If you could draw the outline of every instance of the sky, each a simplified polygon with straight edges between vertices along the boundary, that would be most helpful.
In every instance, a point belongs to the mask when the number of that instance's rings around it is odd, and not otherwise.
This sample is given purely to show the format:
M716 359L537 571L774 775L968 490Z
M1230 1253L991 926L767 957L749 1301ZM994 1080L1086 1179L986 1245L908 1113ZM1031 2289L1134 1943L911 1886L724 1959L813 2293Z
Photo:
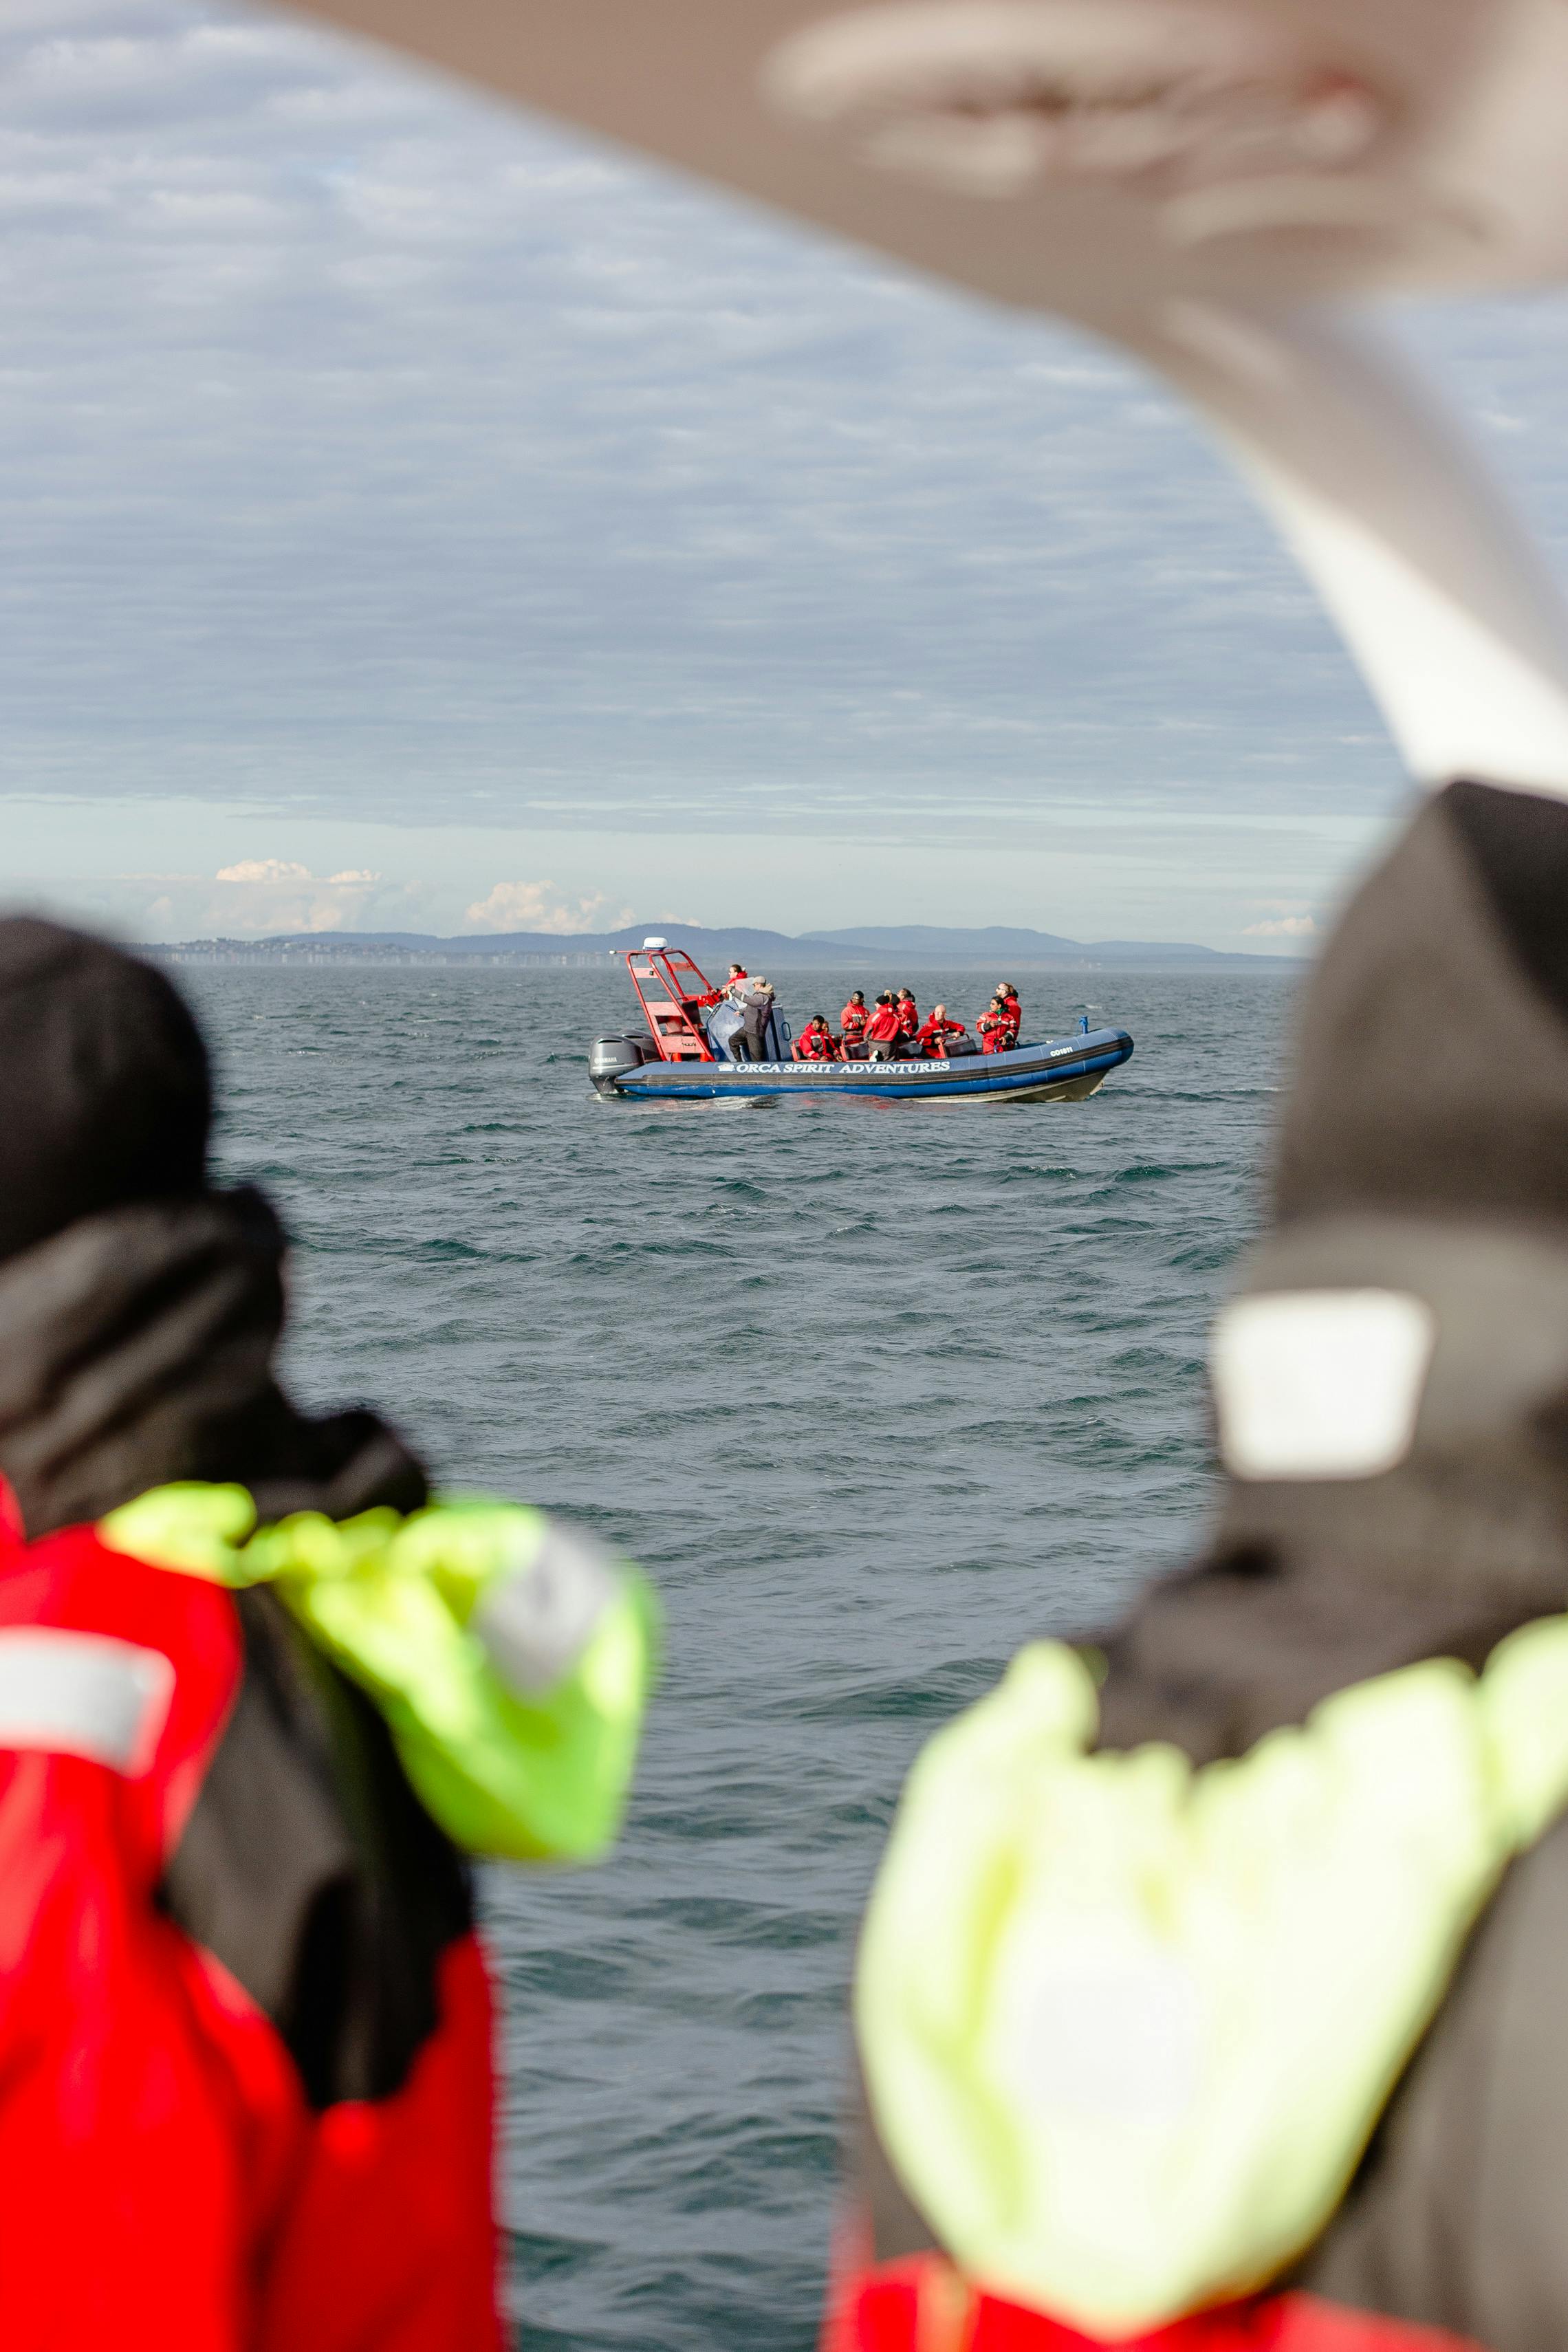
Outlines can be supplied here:
M1408 800L1384 730L1308 589L1180 406L1106 351L1045 320L1005 314L298 20L163 0L10 0L0 20L0 895L154 940L296 929L571 930L647 919L808 930L873 922L1023 923L1059 933L1306 952ZM1433 362L1568 571L1568 468L1557 428L1568 343L1568 296L1410 315L1399 330Z

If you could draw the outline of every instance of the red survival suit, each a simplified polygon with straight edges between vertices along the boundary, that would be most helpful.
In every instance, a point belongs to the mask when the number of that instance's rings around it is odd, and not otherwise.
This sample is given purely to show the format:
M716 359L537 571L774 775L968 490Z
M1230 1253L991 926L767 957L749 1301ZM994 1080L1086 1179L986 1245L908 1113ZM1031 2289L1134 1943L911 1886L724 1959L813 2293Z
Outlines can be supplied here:
M795 1059L826 1062L838 1058L837 1049L831 1033L826 1027L817 1028L808 1024L795 1045Z
M473 1925L468 1866L413 1795L379 1710L316 1650L269 1589L235 1591L111 1550L96 1526L101 1512L170 1473L202 1475L221 1453L277 1517L311 1506L341 1519L375 1504L416 1508L425 1482L391 1432L365 1412L309 1422L270 1384L266 1367L281 1314L277 1239L255 1200L224 1197L89 1218L1 1269L0 1557L0 2340L13 2352L496 2352L489 1995Z
M33 1689L37 1745L0 1753L0 1982L5 1986L0 2146L7 2240L29 2255L0 2273L0 2323L8 2352L102 2344L130 2352L461 2352L498 2346L490 2199L490 2004L485 1969L452 1872L447 1916L430 1919L430 2015L382 2023L362 2096L338 2098L308 2081L312 2053L296 2047L221 1959L178 1924L177 1859L188 1840L219 1834L199 1818L203 1797L231 1814L247 1801L238 1774L219 1760L237 1730L254 1771L280 1760L242 1733L247 1650L285 1638L278 1627L243 1625L234 1597L212 1585L110 1553L91 1528L71 1528L26 1546L10 1507L0 1540L0 1707L24 1677ZM267 1927L244 1909L257 1890L233 1873L225 1943L245 1946L249 1975L265 1978ZM282 1866L308 1877L328 1831L301 1803L270 1823L299 1841ZM428 1844L437 1837L409 1796L403 1833ZM371 1710L362 1702L366 1749L378 1748ZM315 1900L334 1900L330 1869Z
M688 1013L693 1008L705 1010L713 1008L722 1003L729 992L748 977L743 967L740 967L721 987L710 989L704 993L683 1001Z
M948 1036L965 1034L963 1023L948 1020L938 1021L933 1014L928 1017L918 1031L916 1041L928 1057L941 1058L946 1051L945 1041Z
M840 1016L840 1034L845 1050L864 1042L870 1019L870 1010L863 1004L851 1002L845 1004Z
M895 1008L898 1017L900 1034L911 1042L918 1034L921 1024L917 1004L913 999L906 995L897 1000Z
M866 1034L868 1042L889 1043L902 1034L901 1025L897 1009L893 1004L879 1004L873 1009Z

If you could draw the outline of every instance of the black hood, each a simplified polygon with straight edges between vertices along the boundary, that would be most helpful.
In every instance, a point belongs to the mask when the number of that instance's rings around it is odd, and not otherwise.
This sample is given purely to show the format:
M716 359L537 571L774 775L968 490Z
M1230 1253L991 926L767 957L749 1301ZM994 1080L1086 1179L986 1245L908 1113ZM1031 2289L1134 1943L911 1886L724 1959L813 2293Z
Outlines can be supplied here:
M29 1537L97 1518L150 1488L179 1479L241 1483L254 1494L263 1521L310 1507L339 1519L376 1504L415 1509L427 1497L423 1469L376 1416L358 1409L315 1420L299 1412L275 1382L271 1364L284 1320L283 1230L264 1197L249 1190L141 1203L81 1219L0 1267L0 1470L16 1494Z
M1213 1541L1196 1569L1152 1591L1110 1644L1102 1737L1111 1748L1166 1738L1199 1760L1239 1753L1277 1724L1296 1723L1332 1690L1428 1656L1456 1656L1476 1666L1514 1626L1568 1608L1568 813L1560 801L1465 782L1431 801L1349 908L1307 990L1274 1176L1274 1231L1252 1255L1244 1286L1257 1292L1384 1287L1416 1295L1434 1314L1438 1339L1409 1454L1378 1476L1226 1483Z
M190 1011L165 975L108 942L33 917L0 919L0 1261L13 1258L85 1217L132 1202L198 1195L204 1187L212 1102L206 1049Z

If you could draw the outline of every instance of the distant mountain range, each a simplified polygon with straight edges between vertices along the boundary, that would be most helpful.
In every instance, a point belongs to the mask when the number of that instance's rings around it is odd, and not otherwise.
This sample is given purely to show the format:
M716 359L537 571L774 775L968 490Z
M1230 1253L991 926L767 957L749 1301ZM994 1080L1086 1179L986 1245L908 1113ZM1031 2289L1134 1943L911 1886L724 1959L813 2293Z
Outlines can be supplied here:
M181 960L363 960L418 958L442 961L595 958L641 945L646 937L658 936L688 951L715 979L730 961L739 961L754 971L810 966L886 971L931 965L994 967L999 978L1012 966L1274 970L1303 961L1300 957L1228 952L1186 943L1109 940L1084 942L1029 929L996 927L879 926L793 936L752 928L713 929L657 920L606 933L521 932L447 937L408 932L331 932L184 941L160 950Z

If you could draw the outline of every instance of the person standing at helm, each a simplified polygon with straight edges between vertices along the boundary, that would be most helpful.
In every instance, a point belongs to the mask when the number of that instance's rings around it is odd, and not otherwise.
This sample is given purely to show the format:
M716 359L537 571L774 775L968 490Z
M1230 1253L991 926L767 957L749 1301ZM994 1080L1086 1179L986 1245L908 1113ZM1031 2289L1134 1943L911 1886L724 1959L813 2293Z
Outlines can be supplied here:
M492 2199L491 2001L474 1927L468 1854L585 1860L612 1842L629 1776L650 1662L652 1606L636 1572L564 1527L511 1504L434 1502L416 1456L369 1411L306 1416L279 1386L272 1365L284 1318L284 1234L261 1194L211 1188L207 1055L189 1011L162 974L104 943L39 920L0 921L0 2168L6 2185L0 2333L8 2351L155 2343L179 2352L476 2352L500 2346Z
M733 1001L741 1007L742 1022L730 1044L735 1058L760 1064L767 1059L767 1034L775 1002L774 989L765 978L747 979L736 992Z
M854 2005L863 2098L841 2277L825 2342L836 2352L1060 2352L1134 2340L1142 2352L1536 2352L1568 2342L1568 2032L1563 2000L1568 1880L1568 804L1460 782L1440 793L1352 904L1310 988L1275 1172L1273 1225L1217 1323L1211 1357L1226 1493L1197 1566L1153 1586L1097 1663L1056 1642L1026 1648L995 1692L931 1740L911 1772L862 1931ZM1527 1045L1505 1068L1490 1045L1502 1034Z

